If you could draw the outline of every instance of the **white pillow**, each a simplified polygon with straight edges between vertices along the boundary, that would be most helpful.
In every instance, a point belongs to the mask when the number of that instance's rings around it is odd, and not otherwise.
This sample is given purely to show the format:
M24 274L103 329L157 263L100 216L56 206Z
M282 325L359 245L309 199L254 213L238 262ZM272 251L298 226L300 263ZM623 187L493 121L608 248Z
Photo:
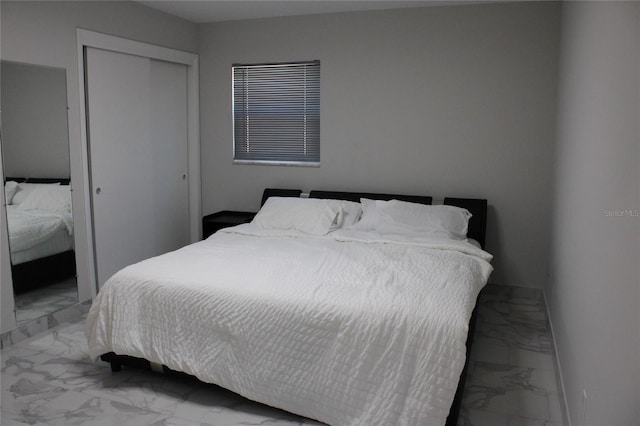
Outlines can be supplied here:
M340 228L348 228L350 227L359 221L362 213L362 207L361 203L354 202L345 200L335 200L331 199L325 201L330 201L332 205L337 205L340 209L336 222L332 230Z
M252 224L267 229L273 229L296 230L314 235L324 235L340 226L340 217L342 213L342 206L334 200L316 199L288 197L270 197L253 219Z
M39 183L18 183L17 189L14 195L12 202L13 205L18 205L25 201L29 193L36 188L44 187L47 188L47 187L60 186L60 182L56 183L47 184Z
M7 205L11 205L15 194L18 188L18 183L14 181L7 181L5 184L5 200Z
M57 212L71 211L71 196L70 187L67 185L62 186L58 185L42 185L44 186L34 188L27 194L26 198L17 208L21 210L43 210Z
M461 240L466 238L471 213L465 209L458 207L446 205L426 205L396 200L376 201L376 207L379 215L376 230L380 232L394 232L429 233L440 236L447 236L451 238Z
M379 214L376 205L376 200L361 198L360 201L362 212L360 216L360 220L349 226L345 226L345 229L357 230L362 231L369 231L374 230L376 225L378 221Z

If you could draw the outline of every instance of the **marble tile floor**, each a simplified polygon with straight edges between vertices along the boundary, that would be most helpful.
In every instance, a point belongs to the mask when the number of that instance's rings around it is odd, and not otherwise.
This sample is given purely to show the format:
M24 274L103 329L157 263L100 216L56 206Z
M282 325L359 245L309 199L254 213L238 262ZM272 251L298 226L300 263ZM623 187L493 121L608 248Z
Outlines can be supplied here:
M78 298L76 278L74 277L43 287L34 289L14 296L16 313L16 321L18 325L40 318L74 304L78 302Z
M3 426L26 425L46 426L53 425L173 425L177 426L200 425L228 426L237 425L270 425L274 426L315 425L319 423L250 401L218 387L201 383L193 379L125 368L114 375L106 363L92 363L88 358L83 320L64 324L5 348L0 352L1 368L1 391L0 422ZM560 392L557 385L552 342L549 334L544 305L540 293L526 289L491 285L486 288L481 298L468 378L458 426L564 426Z
M534 289L488 285L481 294L469 368L458 426L562 426L567 424L552 338L542 291Z

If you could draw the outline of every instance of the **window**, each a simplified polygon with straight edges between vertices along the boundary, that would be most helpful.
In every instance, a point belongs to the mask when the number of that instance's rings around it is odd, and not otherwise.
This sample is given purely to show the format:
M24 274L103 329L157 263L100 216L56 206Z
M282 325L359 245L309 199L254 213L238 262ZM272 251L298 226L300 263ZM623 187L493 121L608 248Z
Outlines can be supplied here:
M233 64L233 121L234 143L234 163L255 163L301 165L319 165L320 159L320 61L307 62L249 65Z

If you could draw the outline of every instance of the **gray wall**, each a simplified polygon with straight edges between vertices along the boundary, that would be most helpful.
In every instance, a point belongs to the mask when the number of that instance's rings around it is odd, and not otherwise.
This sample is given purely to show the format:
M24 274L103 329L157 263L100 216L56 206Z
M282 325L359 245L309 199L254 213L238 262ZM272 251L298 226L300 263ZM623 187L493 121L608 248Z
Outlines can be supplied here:
M557 58L560 35L560 5L549 3L462 6L231 22L200 26L203 200L205 214L221 209L257 209L261 190L267 186L382 191L484 197L491 202L488 249L496 255L494 282L545 288L559 354L570 414L574 425L634 424L640 416L640 335L639 231L638 218L606 216L605 211L640 209L638 126L638 4L568 3L563 6L559 106L556 113ZM230 67L233 62L285 61L316 58L322 61L322 167L300 168L232 165ZM130 2L4 2L0 2L2 58L67 68L72 177L76 185L82 185L76 40L76 26L189 51L198 51L197 26ZM86 243L84 216L78 216L78 244ZM582 388L589 394L584 419L581 402ZM84 202L82 190L74 192L74 206ZM6 235L2 235L2 260L6 260ZM3 322L8 301L6 296L2 302ZM0 267L4 287L7 267ZM87 269L79 264L81 282Z
M77 27L190 52L198 52L198 42L197 25L132 2L107 1L103 2L73 1L67 2L45 1L41 2L21 1L0 1L1 16L0 37L2 59L65 68L67 73L67 97L69 108L69 131L71 178L74 189L73 194L75 233L79 291L80 298L84 300L91 297L88 279L86 220L84 213L84 187L82 165L82 144L80 130L78 60L76 37ZM2 270L8 266L8 258L2 256ZM2 286L8 285L3 279Z
M1 67L2 113L2 136L4 171L6 176L27 177L70 178L67 107L66 73L64 68L44 67L6 61L2 61Z
M551 256L551 279L546 291L562 372L572 425L636 425L640 416L640 327L640 300L639 245L640 218L632 215L615 216L614 211L640 210L639 129L639 76L638 63L640 51L639 4L611 2L566 2L563 9L557 146ZM587 391L586 407L582 401L582 389Z
M377 191L423 194L441 198L451 196L488 198L490 205L487 249L495 255L493 282L538 288L547 280L550 219L550 194L555 115L559 24L559 5L551 3L437 7L254 20L209 24L200 26L203 214L222 209L256 210L264 187ZM321 59L321 168L232 165L231 64Z

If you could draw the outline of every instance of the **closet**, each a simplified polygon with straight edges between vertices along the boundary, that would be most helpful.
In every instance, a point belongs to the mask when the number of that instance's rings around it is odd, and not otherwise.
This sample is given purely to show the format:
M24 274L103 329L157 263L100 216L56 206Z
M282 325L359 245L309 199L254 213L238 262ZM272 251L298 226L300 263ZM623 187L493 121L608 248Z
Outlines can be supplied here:
M190 221L195 212L190 212L190 188L188 69L187 65L138 55L91 47L84 47L85 96L88 169L95 272L98 286L102 286L107 279L120 269L135 262L179 248L189 243L191 239Z

